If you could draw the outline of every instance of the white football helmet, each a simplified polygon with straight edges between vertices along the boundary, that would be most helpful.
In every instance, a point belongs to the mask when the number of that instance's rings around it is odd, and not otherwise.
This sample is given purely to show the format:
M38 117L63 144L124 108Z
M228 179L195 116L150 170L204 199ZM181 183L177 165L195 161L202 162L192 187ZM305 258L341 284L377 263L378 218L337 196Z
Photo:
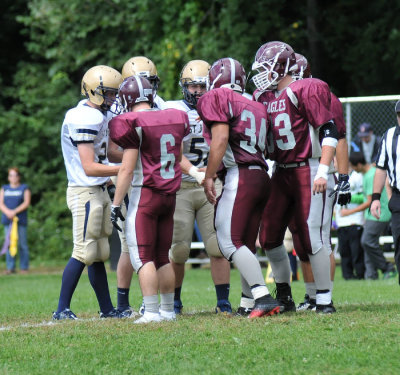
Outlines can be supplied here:
M208 79L208 74L210 69L210 65L208 62L201 60L192 60L187 63L183 68L180 75L180 79L179 83L181 87L184 98L187 102L194 106L196 106L198 100L201 95L198 93L191 94L188 90L188 85L195 85L197 84L206 86Z
M109 110L115 101L119 86L122 81L122 76L118 71L108 66L102 65L91 67L84 75L81 84L81 93L87 97L90 102L101 107L102 110Z
M154 65L153 61L144 56L137 56L133 57L126 61L122 69L122 78L125 79L131 76L138 75L147 78L153 86L153 90L157 90L160 82L155 64Z

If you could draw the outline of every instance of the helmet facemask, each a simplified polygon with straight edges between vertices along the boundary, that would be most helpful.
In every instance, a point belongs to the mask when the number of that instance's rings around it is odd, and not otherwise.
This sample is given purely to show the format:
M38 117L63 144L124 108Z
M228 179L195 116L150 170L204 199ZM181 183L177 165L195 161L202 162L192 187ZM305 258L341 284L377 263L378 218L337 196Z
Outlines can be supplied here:
M194 91L196 92L192 93L189 91L189 85L197 85L204 86L205 90L207 87L207 77L194 77L194 80L186 79L182 79L180 83L181 86L184 99L186 101L193 106L196 107L198 100L204 93L205 92L200 92Z
M99 95L103 98L103 102L100 106L101 110L105 112L109 111L115 114L119 114L119 109L117 97L118 95L118 90L113 88L102 88L98 87L95 91L95 95Z
M276 55L275 59L266 61L262 63L254 62L252 66L252 70L257 70L259 73L253 76L252 80L255 85L258 89L263 91L266 90L275 90L277 87L280 81L288 72L288 64L286 64L286 68L284 70L284 75L279 74L275 69L276 67L278 68L280 64L276 61L280 55Z
M179 81L179 85L181 86L184 99L188 103L193 106L196 107L198 99L205 93L207 85L208 71L209 73L210 65L206 61L202 60L191 60L184 66L181 72ZM200 92L189 92L189 85L199 85L205 88Z
M256 55L255 60L252 66L252 70L257 70L259 73L255 75L252 79L256 87L261 91L277 89L279 83L287 74L297 70L297 65L293 49L290 46L283 42L269 42L260 47Z

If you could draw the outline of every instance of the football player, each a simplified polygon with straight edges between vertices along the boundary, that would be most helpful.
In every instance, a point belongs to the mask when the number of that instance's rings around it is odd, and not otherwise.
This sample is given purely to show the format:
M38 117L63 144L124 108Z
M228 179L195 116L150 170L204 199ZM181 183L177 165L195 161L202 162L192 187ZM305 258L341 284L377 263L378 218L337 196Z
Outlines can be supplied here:
M129 301L129 291L132 279L133 269L129 257L129 250L126 242L125 227L125 223L119 220L120 231L118 231L121 244L121 253L117 267L117 307L122 317L133 317L137 314L131 307ZM157 95L157 91L160 81L156 67L152 60L144 56L135 56L126 61L122 69L122 79L137 75L144 77L152 84L154 93L153 102L153 107L162 109L165 107L163 99ZM109 146L109 154L110 160L117 163L121 163L123 150L117 146L114 142L110 141ZM126 216L126 207L129 202L129 191L121 206L122 216ZM117 178L112 178L115 185L116 183ZM143 310L143 304L139 311Z
M210 66L205 60L192 60L187 63L181 71L179 83L182 89L183 100L165 102L167 107L182 110L188 114L190 125L190 132L183 142L183 154L181 165L183 176L180 189L177 194L177 200L174 218L174 233L170 255L170 259L176 275L175 296L175 312L180 313L182 309L181 293L185 269L185 263L189 257L195 221L197 222L206 250L210 258L211 268L211 275L216 289L217 303L216 312L231 313L232 311L229 299L230 275L230 264L222 255L218 246L213 222L214 214L214 209L205 196L202 184L208 159L209 147L203 135L203 124L196 109L198 100L206 91L206 83ZM217 190L221 191L221 183L218 179Z
M189 132L189 121L185 112L172 109L160 110L153 107L154 88L146 78L136 75L125 79L119 88L119 99L126 113L116 116L110 123L110 134L113 141L124 150L111 215L111 222L119 229L117 218L124 220L121 210L121 204L131 184L132 188L129 199L129 204L125 228L131 263L138 275L144 302L145 314L134 323L144 323L175 319L174 302L175 275L168 258L168 253L171 245L173 228L173 216L175 208L176 192L179 188L181 180L181 170L179 164L181 157L181 144L183 139ZM158 290L160 294L161 304L159 309Z
M339 136L331 110L331 93L328 86L325 82L312 78L297 80L292 76L297 69L296 57L292 47L285 43L277 41L264 44L257 51L252 68L259 72L252 78L257 88L254 99L266 106L272 131L268 149L270 158L276 161L276 170L271 180L272 184L270 198L265 208L260 231L260 243L266 251L275 277L278 301L285 306L285 311L296 311L291 292L290 281L290 265L283 242L285 231L288 226L293 235L294 245L297 254L302 261L310 260L315 281L316 291L316 311L322 313L334 313L335 309L332 302L332 288L330 274L330 246L326 241L330 234L332 211L335 198L332 194L335 186L333 162L332 162Z
M339 135L338 143L336 149L336 154L337 166L339 174L339 180L334 193L337 194L337 200L340 205L345 205L350 203L351 197L348 172L348 146L346 138L346 126L344 121L342 105L337 97L331 91L331 109L334 121L336 125ZM306 289L305 299L297 307L297 311L315 310L316 306L316 291L315 284L310 262L301 262L301 266ZM293 74L294 79L312 78L311 71L311 67L307 59L301 54L295 53L297 65L297 70ZM331 278L333 284L336 264L333 251L332 253L330 238L325 241L330 246Z
M256 249L255 245L262 213L268 198L270 189L270 179L267 172L268 168L264 156L266 145L267 123L265 107L242 96L246 83L246 75L242 65L232 58L223 58L213 64L209 73L210 90L199 99L197 107L199 114L211 135L210 152L204 183L204 190L209 202L215 205L215 226L219 245L224 257L233 262L240 271L242 284L242 293L241 308L248 308L249 313L248 317L252 319L276 314L280 312L280 307L277 302L270 294L265 282L259 262L255 255ZM214 179L222 161L224 181L222 192L218 200ZM252 305L246 306L246 302Z
M66 319L77 319L76 315L70 310L71 299L84 267L88 266L89 279L99 303L101 318L119 317L118 311L113 307L110 297L106 272L104 262L109 258L109 248L108 237L111 233L112 229L109 219L111 202L106 190L106 186L111 183L109 177L118 174L119 166L109 166L107 156L108 134L108 123L112 116L110 109L114 104L118 88L122 81L121 74L111 67L101 65L93 67L86 72L82 79L81 90L86 99L79 102L77 106L66 113L61 132L61 145L68 178L67 199L68 206L72 213L73 223L73 241L74 245L72 256L64 270L58 307L57 311L53 313L53 319L57 320Z
M155 108L164 109L165 103L161 97L157 95L157 91L159 87L160 83L160 79L155 65L152 60L144 56L135 56L126 61L122 69L122 78L125 79L130 76L139 75L148 79L153 86L154 94L154 98L153 100Z

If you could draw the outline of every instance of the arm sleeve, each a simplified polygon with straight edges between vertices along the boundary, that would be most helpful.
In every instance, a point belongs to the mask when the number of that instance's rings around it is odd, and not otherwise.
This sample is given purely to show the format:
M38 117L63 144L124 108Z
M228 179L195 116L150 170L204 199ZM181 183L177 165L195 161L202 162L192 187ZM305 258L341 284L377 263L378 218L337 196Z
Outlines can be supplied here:
M345 138L346 136L346 126L344 121L343 108L341 103L337 97L333 94L331 92L331 110L336 127L339 134L339 139Z
M68 111L65 120L68 125L69 134L71 139L75 144L84 143L93 143L98 134L99 130L104 122L104 117L100 111L89 108L82 107L78 107Z
M124 149L138 149L140 146L140 140L138 135L136 131L135 132L134 120L130 120L122 115L123 116L118 116L111 120L109 124L110 133L110 137L114 143Z
M188 113L180 111L182 112L183 119L184 125L185 123L184 132L184 136L182 137L187 137L185 136L189 135L190 131L189 119L187 114Z
M376 158L376 167L382 169L387 169L388 158L387 156L386 149L387 131L382 138L378 152Z
M213 89L205 94L200 98L197 106L197 110L203 122L207 127L211 127L212 124L216 122L225 123L229 123L229 121L233 116L232 110L226 90L230 89Z
M313 79L311 83L304 87L301 93L301 102L302 104L299 110L308 120L311 125L315 128L317 128L333 119L333 116L331 110L331 93L328 86L325 82L319 80Z

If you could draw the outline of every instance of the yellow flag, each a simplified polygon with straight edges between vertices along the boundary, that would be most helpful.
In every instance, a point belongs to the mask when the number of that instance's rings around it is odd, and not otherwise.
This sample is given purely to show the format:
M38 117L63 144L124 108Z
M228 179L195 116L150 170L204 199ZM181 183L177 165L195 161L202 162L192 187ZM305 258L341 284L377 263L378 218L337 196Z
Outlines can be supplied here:
M15 257L17 253L18 247L18 218L16 215L13 219L11 231L10 236L10 243L9 252L12 257Z

